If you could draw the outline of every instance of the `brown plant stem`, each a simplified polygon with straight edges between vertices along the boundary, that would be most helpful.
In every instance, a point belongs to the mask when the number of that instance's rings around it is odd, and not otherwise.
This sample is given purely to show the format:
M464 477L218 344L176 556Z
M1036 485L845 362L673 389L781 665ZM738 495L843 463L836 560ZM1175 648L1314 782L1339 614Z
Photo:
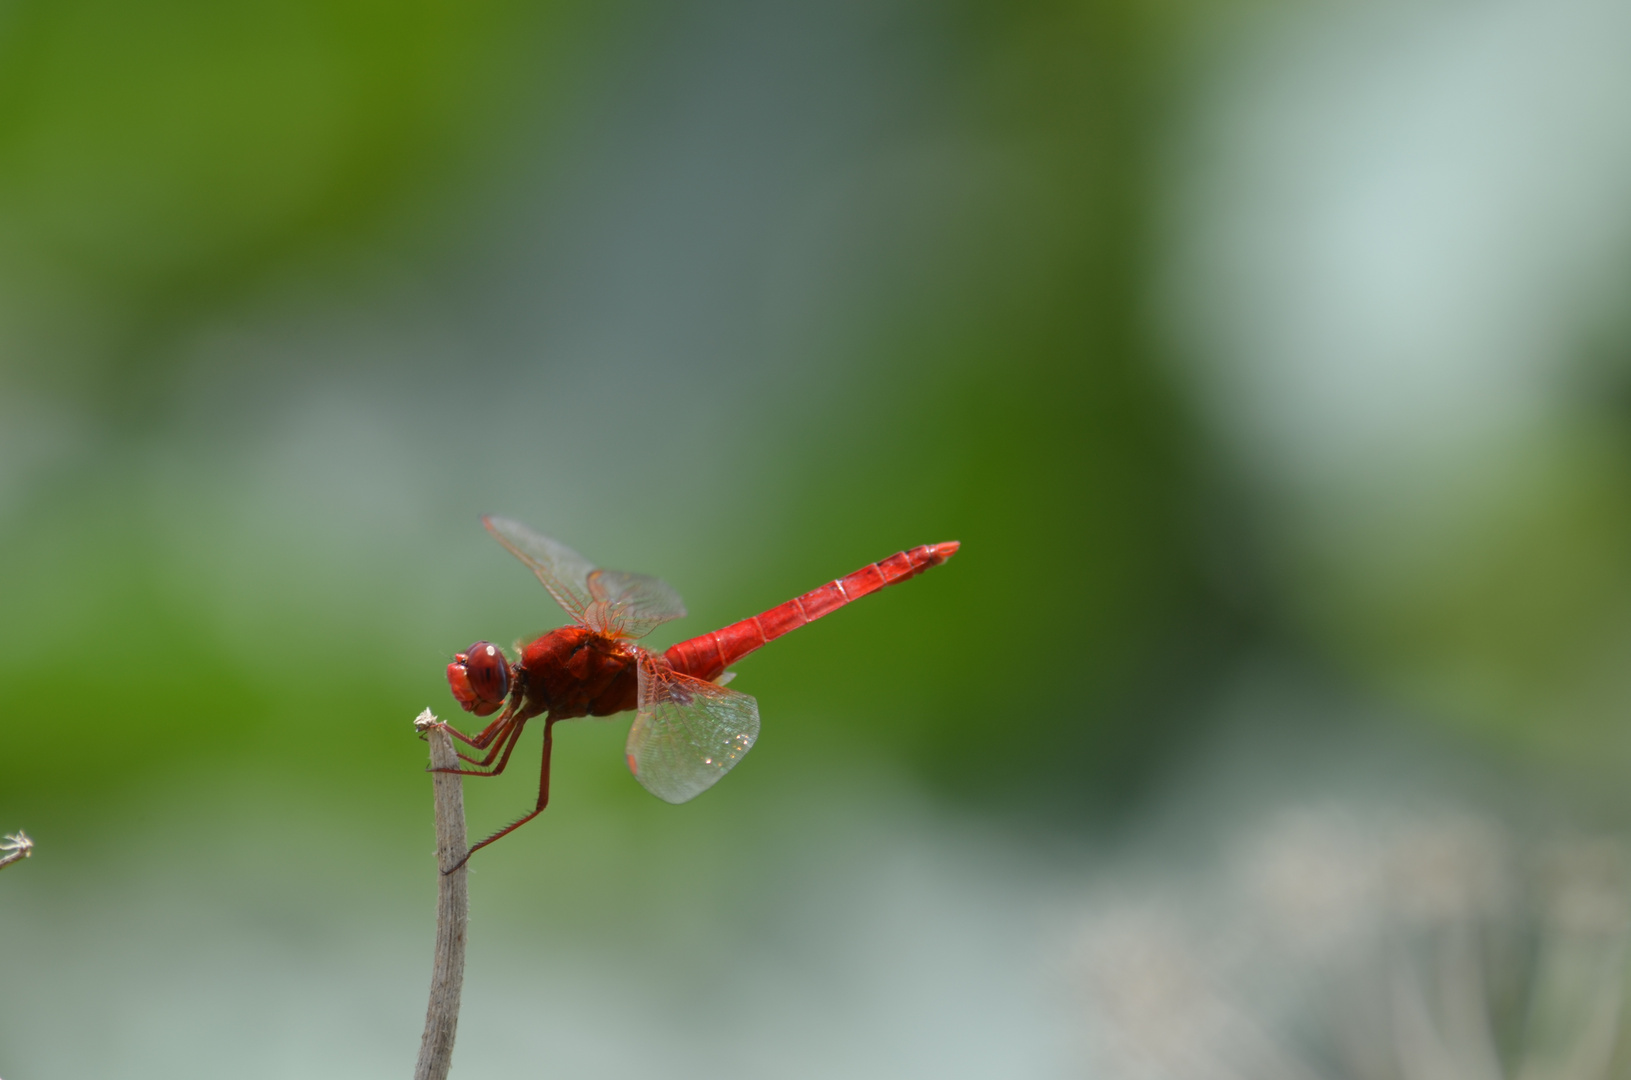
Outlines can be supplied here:
M467 857L468 845L460 776L444 772L433 772L438 882L437 923L433 969L426 1021L414 1080L445 1080L449 1071L459 1015L468 920ZM428 708L415 721L415 727L428 741L432 769L456 769L458 762L452 741Z

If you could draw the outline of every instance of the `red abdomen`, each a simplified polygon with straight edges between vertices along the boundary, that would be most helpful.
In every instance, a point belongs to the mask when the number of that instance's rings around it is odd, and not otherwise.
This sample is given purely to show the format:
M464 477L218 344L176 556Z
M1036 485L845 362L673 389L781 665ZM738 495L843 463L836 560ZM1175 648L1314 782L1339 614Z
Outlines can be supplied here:
M675 670L712 682L730 665L766 643L885 586L896 584L946 561L959 549L956 541L913 548L867 566L751 618L730 625L722 629L673 645L664 656Z

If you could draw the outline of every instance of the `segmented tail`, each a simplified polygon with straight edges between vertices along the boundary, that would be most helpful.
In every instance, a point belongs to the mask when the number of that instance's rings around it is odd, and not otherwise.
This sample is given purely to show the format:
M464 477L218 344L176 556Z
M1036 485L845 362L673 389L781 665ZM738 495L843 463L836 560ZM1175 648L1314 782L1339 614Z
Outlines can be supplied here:
M770 641L881 588L901 582L949 559L960 547L957 541L916 547L867 566L757 615L704 635L678 643L667 650L664 656L675 670L709 681L717 679L727 667Z

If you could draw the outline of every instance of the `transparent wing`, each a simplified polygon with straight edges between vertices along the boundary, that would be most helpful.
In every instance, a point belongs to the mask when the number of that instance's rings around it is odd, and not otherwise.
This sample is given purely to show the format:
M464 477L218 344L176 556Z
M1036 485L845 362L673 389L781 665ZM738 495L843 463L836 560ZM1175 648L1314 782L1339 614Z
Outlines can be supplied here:
M656 577L599 569L570 548L515 521L486 515L482 520L489 532L510 552L527 564L563 609L579 624L609 636L638 638L657 626L686 614L682 600L672 588Z
M751 750L761 727L755 698L672 670L664 661L647 653L640 654L638 677L639 708L627 741L627 761L637 780L652 794L675 805L690 800L713 785Z
M593 600L587 585L588 577L597 570L589 561L571 549L512 520L493 516L484 516L482 520L485 527L506 549L531 568L540 581L565 611L579 624L587 625L585 614Z
M685 616L686 610L682 600L673 588L658 578L619 571L595 570L588 576L587 585L594 598L586 617L594 628L612 636L640 638L660 624Z

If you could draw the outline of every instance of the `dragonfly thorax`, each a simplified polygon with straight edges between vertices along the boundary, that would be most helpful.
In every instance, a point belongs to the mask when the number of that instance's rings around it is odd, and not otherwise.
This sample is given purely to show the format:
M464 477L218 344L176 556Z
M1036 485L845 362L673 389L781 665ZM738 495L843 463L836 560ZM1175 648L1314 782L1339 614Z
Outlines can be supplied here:
M586 716L607 716L635 708L637 691L636 646L580 626L569 626L550 631L522 647L522 659L514 672L523 685L526 711L537 713L547 710L552 720Z

